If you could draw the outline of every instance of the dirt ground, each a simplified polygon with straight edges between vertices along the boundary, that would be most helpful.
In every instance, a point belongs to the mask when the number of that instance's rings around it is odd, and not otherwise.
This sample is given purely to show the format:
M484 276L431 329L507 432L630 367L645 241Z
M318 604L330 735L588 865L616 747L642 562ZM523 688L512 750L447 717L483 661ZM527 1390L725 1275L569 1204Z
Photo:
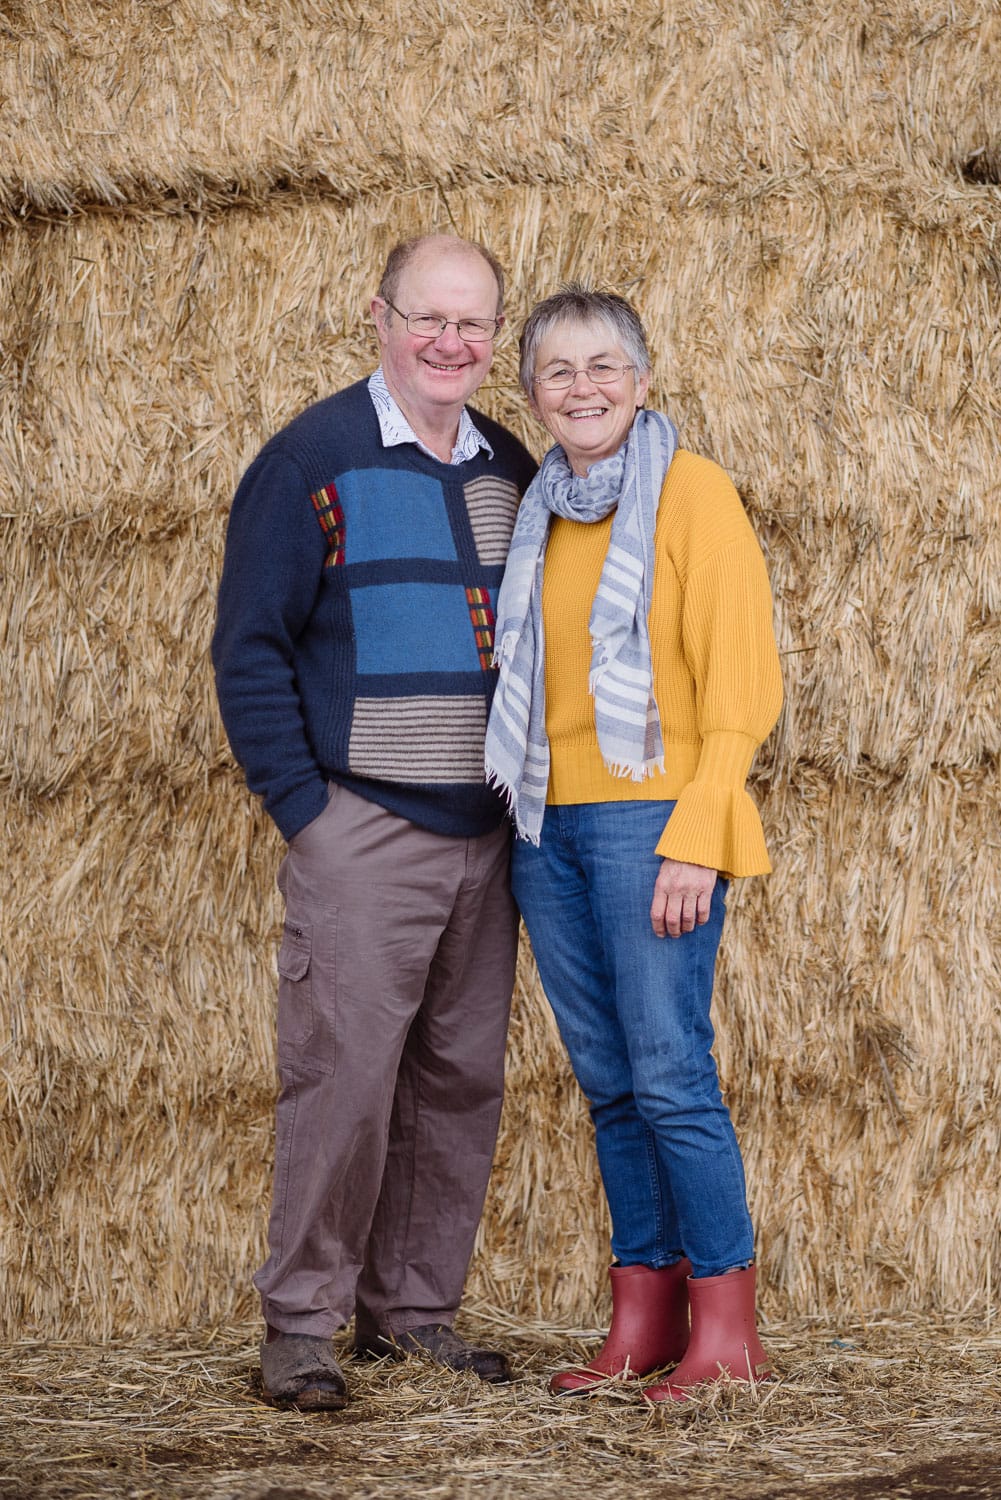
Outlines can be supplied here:
M765 1342L783 1378L756 1391L721 1383L694 1402L656 1413L644 1407L635 1388L619 1384L594 1399L557 1400L546 1393L546 1378L572 1348L577 1359L595 1344L550 1328L524 1328L483 1310L460 1325L466 1333L511 1350L519 1375L511 1386L486 1388L470 1376L451 1376L414 1360L402 1364L345 1362L353 1400L345 1412L313 1416L272 1410L260 1401L254 1324L98 1347L22 1341L0 1351L0 1497L4 1500L314 1500L402 1500L413 1495L443 1500L556 1499L579 1493L614 1500L737 1497L757 1500L896 1500L900 1497L1001 1497L1001 1335L979 1321L918 1318L845 1324L793 1323L769 1326Z

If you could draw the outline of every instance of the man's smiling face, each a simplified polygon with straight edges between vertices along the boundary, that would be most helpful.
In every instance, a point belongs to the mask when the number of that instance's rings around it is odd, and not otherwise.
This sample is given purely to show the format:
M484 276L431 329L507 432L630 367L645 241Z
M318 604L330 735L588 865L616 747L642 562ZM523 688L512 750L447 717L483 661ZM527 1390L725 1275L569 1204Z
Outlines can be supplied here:
M410 334L404 318L378 297L373 302L386 385L420 436L422 427L439 429L445 417L454 416L456 423L462 407L480 385L491 367L493 340L468 342L460 338L454 320L435 338ZM418 249L401 274L393 302L404 313L432 314L451 320L470 318L491 319L498 315L498 286L490 266L478 253L467 247L431 243Z

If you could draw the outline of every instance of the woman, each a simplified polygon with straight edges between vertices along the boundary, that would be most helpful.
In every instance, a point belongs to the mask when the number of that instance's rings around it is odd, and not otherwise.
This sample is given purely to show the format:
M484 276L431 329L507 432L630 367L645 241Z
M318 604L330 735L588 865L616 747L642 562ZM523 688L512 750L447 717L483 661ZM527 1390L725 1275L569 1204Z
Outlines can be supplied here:
M678 1368L643 1393L653 1403L685 1398L694 1386L723 1372L754 1382L771 1373L756 1330L754 1253L741 1158L712 1057L711 994L728 877L769 871L759 816L743 785L755 750L773 726L782 700L765 562L734 488L718 465L677 447L675 430L662 414L642 409L651 374L643 324L626 300L573 283L532 310L521 338L521 380L533 412L555 440L522 503L499 600L496 636L499 679L487 737L487 774L508 792L517 830L511 875L542 980L591 1114L612 1224L612 1324L603 1349L586 1365L554 1375L550 1388L559 1395L591 1390L610 1374L638 1377L671 1364Z

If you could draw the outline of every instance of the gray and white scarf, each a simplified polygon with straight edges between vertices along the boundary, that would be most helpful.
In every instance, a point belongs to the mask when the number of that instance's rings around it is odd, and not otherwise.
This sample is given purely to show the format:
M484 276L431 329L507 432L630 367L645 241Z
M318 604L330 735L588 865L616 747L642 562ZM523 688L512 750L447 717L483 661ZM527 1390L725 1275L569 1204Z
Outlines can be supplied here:
M659 712L654 697L648 623L654 571L654 532L659 495L677 444L677 433L668 419L656 411L639 410L624 444L615 454L593 465L586 477L575 476L561 446L551 448L521 502L497 606L494 662L500 672L487 730L485 756L487 780L506 793L519 837L539 843L549 776L550 752L545 726L544 651L542 612L543 560L553 514L584 522L597 522L615 509L609 544L589 620L592 649L589 689L594 696L597 737L603 760L613 774L639 780L665 768Z

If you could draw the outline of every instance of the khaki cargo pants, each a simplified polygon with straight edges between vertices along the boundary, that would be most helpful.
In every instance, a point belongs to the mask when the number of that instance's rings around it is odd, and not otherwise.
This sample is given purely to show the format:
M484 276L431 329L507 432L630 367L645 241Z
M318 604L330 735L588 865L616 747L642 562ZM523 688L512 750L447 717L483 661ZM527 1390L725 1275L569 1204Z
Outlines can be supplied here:
M459 1302L487 1187L500 1113L505 1043L516 956L517 918L508 883L509 829L470 839L437 836L336 785L324 812L292 840L278 875L287 910L279 959L278 1048L281 1091L277 1108L275 1170L268 1259L255 1278L267 1323L280 1330L328 1337L356 1312L358 1337L399 1334L425 1322L451 1322Z

